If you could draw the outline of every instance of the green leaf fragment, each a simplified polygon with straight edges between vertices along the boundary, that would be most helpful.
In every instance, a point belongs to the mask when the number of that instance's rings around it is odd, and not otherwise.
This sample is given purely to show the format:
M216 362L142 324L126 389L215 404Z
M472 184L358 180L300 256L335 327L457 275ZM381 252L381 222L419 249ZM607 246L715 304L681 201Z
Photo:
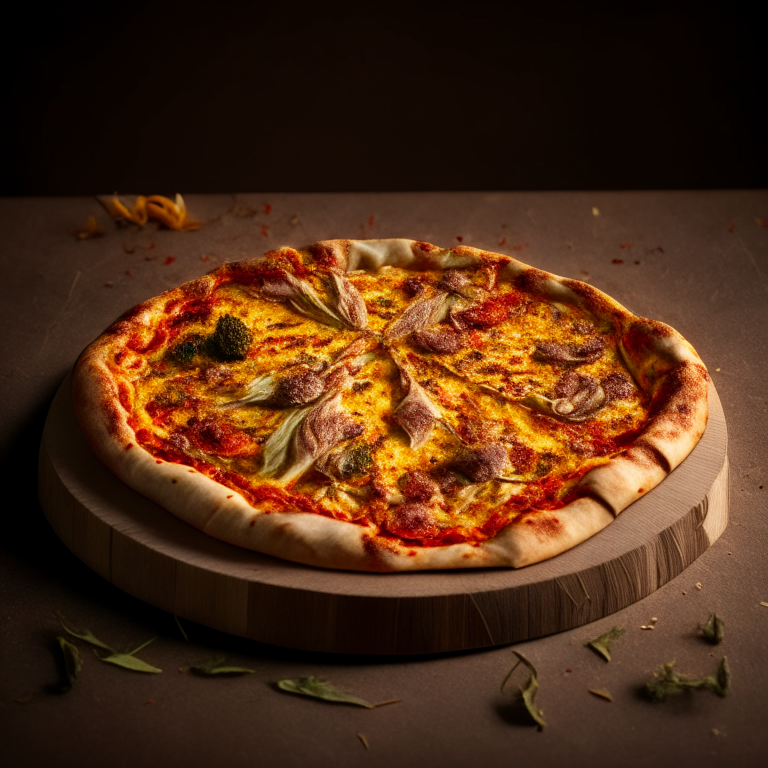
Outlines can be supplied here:
M724 638L724 620L718 617L716 613L712 613L709 617L708 621L703 625L700 628L705 639L712 644L718 644L722 642Z
M186 642L190 642L187 634L178 617L174 613L174 618L177 626L183 637Z
M625 629L618 627L613 627L610 631L592 640L585 643L585 647L589 647L604 658L607 662L611 662L611 655L610 651L612 642L620 637L625 633Z
M394 703L398 700L382 702L374 704L342 692L334 686L313 676L305 678L280 680L276 684L279 689L287 692L337 703L349 704L371 709L385 704Z
M94 653L99 660L134 671L152 673L160 673L162 670L152 666L142 660L135 657L136 653L148 645L157 638L152 638L128 653L119 653L98 639L88 630L77 632L68 627L60 613L56 613L57 617L62 628L70 635L103 650L108 651L108 655L100 655L94 648ZM59 638L60 645L64 638Z
M256 671L248 668L233 666L224 666L225 656L221 655L213 658L194 666L190 666L190 671L201 676L210 676L222 674L227 675L253 674Z
M609 702L613 702L613 699L610 693L607 689L595 689L591 688L587 691L595 696L603 699Z
M730 672L725 655L721 660L714 675L703 676L699 677L676 673L674 669L675 661L659 666L652 679L645 685L645 693L654 701L660 702L672 695L676 695L687 689L697 689L708 688L721 697L726 695L730 687Z
M89 630L79 633L71 629L65 622L62 615L57 612L57 617L61 626L69 635L114 654L114 650L94 636Z
M101 661L133 671L147 673L160 673L163 671L147 663L131 654L114 653L107 656L100 655L94 649L94 653Z
M82 667L82 659L77 647L62 636L58 636L57 640L63 656L64 662L64 669L68 683L60 688L62 692L70 690Z
M502 693L506 684L514 672L521 663L527 667L530 674L527 682L525 686L519 689L522 701L527 712L535 723L536 723L541 731L546 725L542 710L537 707L535 703L535 698L539 688L536 670L532 663L517 651L513 651L518 660L506 676L501 685Z

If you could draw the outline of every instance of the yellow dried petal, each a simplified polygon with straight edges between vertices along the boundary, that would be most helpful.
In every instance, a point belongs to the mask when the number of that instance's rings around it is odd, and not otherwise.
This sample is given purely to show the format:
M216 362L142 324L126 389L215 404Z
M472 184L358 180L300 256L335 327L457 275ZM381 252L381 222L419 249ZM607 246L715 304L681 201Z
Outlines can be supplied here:
M122 202L116 197L112 197L108 205L108 210L113 217L117 219L124 219L132 222L132 214Z
M166 206L156 203L152 198L158 196L153 196L147 199L147 211L149 219L157 220L164 226L173 230L178 230L182 228L179 222L177 212L173 210L168 210Z
M147 202L146 197L140 195L137 198L132 211L134 217L134 221L140 226L142 226L146 223L148 218L147 211Z
M605 689L588 689L589 692L596 696L604 699L610 702L614 701L613 700L611 694Z
M102 236L104 233L99 227L94 216L90 216L86 226L85 230L81 231L76 234L77 238L82 240L94 237Z

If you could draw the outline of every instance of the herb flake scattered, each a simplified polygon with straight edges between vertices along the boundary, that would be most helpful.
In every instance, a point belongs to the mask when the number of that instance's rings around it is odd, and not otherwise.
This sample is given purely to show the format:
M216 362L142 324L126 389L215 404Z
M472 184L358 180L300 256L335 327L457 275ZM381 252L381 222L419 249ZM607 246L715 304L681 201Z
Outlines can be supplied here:
M72 629L66 624L62 615L57 612L57 618L62 628L71 636L81 640L101 649L114 653L114 649L113 649L98 639L87 629L83 632L79 633Z
M592 694L609 702L613 702L613 698L607 689L593 689L591 688L587 690Z
M77 647L62 636L57 637L58 644L61 650L64 662L64 670L66 678L66 683L62 684L59 690L63 692L69 691L82 668L82 659L79 651Z
M674 660L658 667L651 680L645 685L645 692L651 700L659 702L686 689L695 689L708 688L721 697L726 695L730 687L730 672L726 657L723 655L715 675L702 676L698 677L676 673L674 669L675 664Z
M304 678L279 680L276 684L279 689L291 693L319 699L326 701L337 703L350 704L370 709L393 703L398 703L398 699L390 700L374 704L342 692L334 686L313 676Z
M543 711L536 706L535 699L539 687L536 670L532 663L517 651L513 651L518 660L510 670L504 679L501 685L501 691L502 693L506 684L514 672L521 663L529 670L529 677L525 686L520 688L519 691L525 708L531 718L537 725L541 731L546 725L543 715Z
M157 638L152 638L142 644L132 651L128 653L118 653L113 651L108 656L103 656L94 650L94 654L102 661L127 669L138 672L149 673L161 673L162 670L151 665L136 657L135 654L155 640Z
M718 617L716 613L712 613L705 624L701 625L700 629L705 639L712 644L718 644L722 642L724 638L724 620Z
M604 658L607 662L611 662L611 655L610 650L613 642L624 634L625 630L620 627L613 627L610 631L592 640L585 643L585 647L589 647Z
M180 621L178 617L174 613L174 619L177 626L185 641L189 643L189 638Z
M256 671L248 668L233 666L228 666L222 665L226 658L223 654L194 666L190 666L190 671L201 676L228 675L252 674Z

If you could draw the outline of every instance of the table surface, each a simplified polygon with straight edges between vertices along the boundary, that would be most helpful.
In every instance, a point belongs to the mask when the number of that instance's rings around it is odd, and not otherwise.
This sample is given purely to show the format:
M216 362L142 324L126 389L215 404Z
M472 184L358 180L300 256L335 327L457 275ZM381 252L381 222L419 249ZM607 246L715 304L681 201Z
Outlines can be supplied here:
M762 764L768 745L765 717L768 689L768 546L766 470L768 317L768 191L715 191L709 192L485 193L187 196L189 212L204 222L199 231L186 233L117 227L93 198L0 199L3 275L0 326L10 330L2 338L0 466L7 488L23 488L25 500L6 501L0 555L0 660L0 723L7 765L133 766L137 765L408 765L431 760L436 764L506 766L523 756L527 765L590 766L609 757L615 765ZM542 732L526 723L511 692L498 689L514 658L511 647L419 658L334 656L293 651L251 642L185 621L186 641L172 617L119 591L76 559L52 533L36 500L37 451L44 418L54 392L82 348L126 308L227 261L258 255L271 248L337 238L408 237L447 246L458 242L506 253L545 270L591 282L638 314L669 322L692 342L708 366L724 406L729 432L731 522L720 540L676 579L644 600L594 624L514 646L538 667L540 687L537 700L549 724ZM70 693L54 693L58 679L55 611L113 646L128 649L157 636L140 656L164 672L142 675L101 663L83 646L83 670ZM726 699L701 690L654 705L640 694L657 665L675 659L681 672L711 673L726 654L734 682ZM271 684L278 679L317 675L369 701L402 700L375 710L328 704L278 692ZM240 678L197 678L186 671L189 665L219 654L256 672ZM615 625L627 629L608 664L582 645ZM724 618L726 638L720 646L706 645L696 630L713 610ZM94 214L105 236L81 241L74 236ZM589 694L589 688L607 688L613 703ZM640 629L656 616L654 630Z

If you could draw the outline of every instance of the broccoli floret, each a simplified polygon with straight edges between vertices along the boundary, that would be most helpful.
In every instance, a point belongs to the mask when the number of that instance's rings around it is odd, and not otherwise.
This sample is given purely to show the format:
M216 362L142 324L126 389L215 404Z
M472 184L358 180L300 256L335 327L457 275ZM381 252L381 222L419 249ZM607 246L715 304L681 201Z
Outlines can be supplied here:
M189 336L169 350L169 356L175 362L182 365L191 362L198 353L201 352L205 342L205 338L198 334Z
M226 313L218 319L216 327L212 337L212 345L215 355L221 359L231 361L245 359L249 347L252 340L252 333L241 320Z
M366 443L360 443L349 449L344 455L339 467L339 471L342 478L348 478L363 475L373 465L373 453L370 445Z

